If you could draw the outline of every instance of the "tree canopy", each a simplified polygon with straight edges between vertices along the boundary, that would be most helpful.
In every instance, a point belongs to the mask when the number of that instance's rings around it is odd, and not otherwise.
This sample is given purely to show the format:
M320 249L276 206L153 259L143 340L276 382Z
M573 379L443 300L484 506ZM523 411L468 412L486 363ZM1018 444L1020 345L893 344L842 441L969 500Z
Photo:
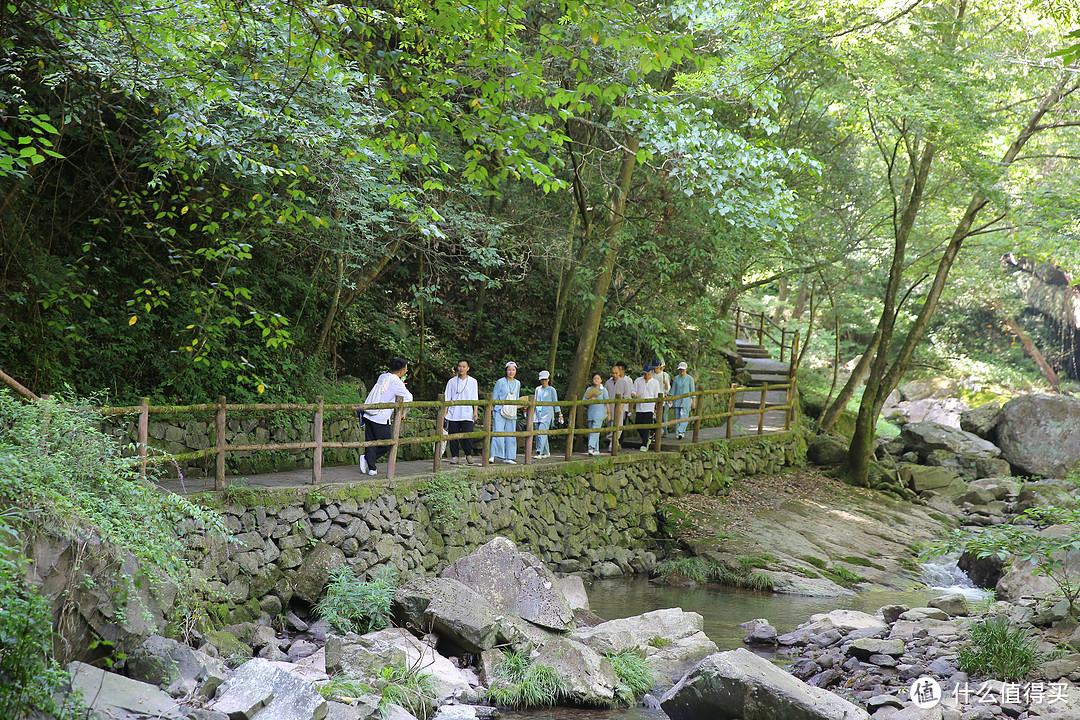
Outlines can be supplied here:
M939 302L951 302L949 276L985 278L996 254L1010 250L1055 254L1074 224L1071 16L1052 3L799 1L679 2L379 2L359 8L330 2L185 0L163 6L143 0L75 0L65 3L7 2L0 9L0 251L0 367L46 393L63 387L130 398L307 397L341 375L368 377L394 355L412 358L421 391L435 392L460 356L470 357L481 379L493 381L505 360L553 372L555 383L579 394L589 373L621 359L636 365L657 355L710 369L732 336L731 309L744 297L775 285L831 293L849 336L878 349L870 381L887 394L906 366Z

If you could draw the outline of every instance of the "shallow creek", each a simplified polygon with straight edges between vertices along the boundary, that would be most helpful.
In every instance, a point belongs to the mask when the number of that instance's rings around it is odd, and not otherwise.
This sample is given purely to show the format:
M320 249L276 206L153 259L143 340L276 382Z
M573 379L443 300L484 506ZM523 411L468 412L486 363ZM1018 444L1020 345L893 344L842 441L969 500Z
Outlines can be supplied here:
M817 598L766 593L728 588L691 588L659 586L648 582L644 577L596 581L586 587L592 611L604 619L628 617L660 608L677 607L702 614L704 621L704 630L722 651L744 646L742 640L748 632L738 629L738 624L756 618L767 618L780 634L793 630L812 615L838 609L855 609L873 614L884 605L903 604L913 607L922 606L930 599L948 592L963 592L974 598L981 595L954 566L928 565L924 567L924 579L931 586L909 591L873 590L847 598ZM502 717L514 720L664 720L667 716L662 712L636 707L616 710L587 710L563 708L504 713ZM754 649L762 656L782 662L772 650Z

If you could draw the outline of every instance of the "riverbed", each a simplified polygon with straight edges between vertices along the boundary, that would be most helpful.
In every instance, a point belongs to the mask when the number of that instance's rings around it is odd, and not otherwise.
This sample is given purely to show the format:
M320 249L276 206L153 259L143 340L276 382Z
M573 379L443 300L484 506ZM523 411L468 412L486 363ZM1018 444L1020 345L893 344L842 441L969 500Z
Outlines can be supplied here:
M721 587L699 588L672 587L653 584L643 577L595 581L586 587L592 611L606 620L627 617L662 608L677 607L703 615L705 633L716 643L721 651L742 647L747 631L737 628L738 624L756 618L767 618L780 634L793 630L812 615L838 609L853 609L874 614L880 607L891 604L904 604L912 607L923 606L930 599L948 592L960 591L974 598L986 594L975 589L951 568L928 566L926 576L930 583L941 583L933 587L913 588L909 590L874 589L846 598L818 598ZM514 720L664 720L667 716L661 711L635 707L615 710L590 710L559 708L504 713L502 717ZM754 652L782 664L785 660L770 649L758 648Z

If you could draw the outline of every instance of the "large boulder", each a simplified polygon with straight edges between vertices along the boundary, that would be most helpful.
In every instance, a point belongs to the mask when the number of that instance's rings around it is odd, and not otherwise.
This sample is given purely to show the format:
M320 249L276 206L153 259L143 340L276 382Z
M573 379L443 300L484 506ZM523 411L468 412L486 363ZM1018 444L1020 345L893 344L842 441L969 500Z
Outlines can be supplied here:
M156 685L174 697L184 697L197 693L205 697L212 697L229 673L227 666L221 661L175 640L153 634L126 659L126 671L130 678Z
M1033 563L1021 558L1015 558L1004 575L996 586L996 594L1000 599L1015 601L1027 597L1047 597L1058 592L1058 588L1050 577L1034 574L1036 567ZM1080 551L1071 551L1067 553L1060 551L1055 556L1055 560L1064 561L1066 571L1074 578L1080 576ZM1065 525L1056 525L1039 531L1042 536L1053 538L1059 538L1069 535L1074 529Z
M996 555L981 557L976 553L966 551L960 555L956 565L962 570L977 587L993 590L1004 575L1006 561Z
M549 640L538 651L534 659L536 664L551 666L565 682L569 701L574 704L608 707L612 703L617 682L611 663L607 658L582 643L567 637L557 637Z
M409 668L415 668L432 676L437 697L441 700L449 698L470 700L474 695L469 680L452 661L440 655L403 628L390 628L363 635L349 633L344 636L328 635L326 647L326 671L332 676L342 673L358 676L370 684L376 679L381 668L393 665Z
M93 717L118 718L133 717L137 712L139 717L152 717L164 720L182 720L186 715L171 696L154 685L129 678L80 662L71 662L67 668L72 678L72 692L81 692L83 701L90 710L95 711Z
M607 621L592 627L579 628L569 636L603 654L617 653L627 650L637 650L646 648L657 638L670 641L690 636L703 630L703 617L695 612L686 612L677 607L652 611L637 616Z
M484 598L499 612L512 614L543 627L561 630L573 628L574 614L553 573L534 555L517 549L513 542L503 537L497 537L460 559L441 572L441 577L459 580Z
M814 464L821 466L837 466L843 463L848 451L848 442L842 438L834 435L814 435L807 444L807 459Z
M939 466L925 466L909 464L900 466L899 473L902 482L916 492L922 492L928 490L935 490L939 492L946 492L955 485L962 484L953 470Z
M904 400L909 401L916 401L928 399L942 399L955 396L958 392L958 387L955 380L945 377L936 377L910 381L898 387Z
M1015 507L1017 514L1033 508L1059 507L1070 508L1076 506L1076 501L1072 494L1076 487L1064 481L1054 480L1044 480L1026 483L1018 491Z
M661 698L661 707L672 720L778 720L868 720L870 716L866 711L830 692L810 686L744 648L710 655Z
M454 642L467 651L478 652L489 649L502 640L510 640L504 630L505 622L503 617L480 595L456 579L421 577L408 581L395 592L395 602L399 617L421 632L432 630Z
M345 563L345 555L341 550L324 542L320 541L305 554L295 582L294 596L312 605L318 602L333 570Z
M769 578L773 592L779 594L829 598L854 597L857 593L826 578L812 578L785 571L761 570L759 573Z
M988 457L954 453L946 450L933 450L927 454L925 461L926 465L943 467L950 470L963 480L972 480L1011 474L1011 467L1009 463L999 457Z
M942 450L952 453L974 457L997 457L1002 453L998 447L974 434L955 428L932 422L919 422L904 424L901 434L908 448L917 453L924 460L933 450Z
M1061 477L1080 461L1080 401L1074 398L1042 395L1022 395L1004 404L997 426L997 441L1004 458L1023 473L1052 477Z
M860 611L839 609L826 613L813 614L807 623L800 626L800 630L806 630L810 635L814 635L826 632L830 630L838 630L843 636L854 631L881 630L888 628L883 620L867 613Z
M990 402L964 412L960 418L960 428L991 442L997 442L996 427L1002 415L1002 406L996 402Z
M225 714L232 720L322 720L327 712L327 703L314 686L281 669L264 659L256 658L239 667L232 676L221 685L215 699L208 707L212 710Z

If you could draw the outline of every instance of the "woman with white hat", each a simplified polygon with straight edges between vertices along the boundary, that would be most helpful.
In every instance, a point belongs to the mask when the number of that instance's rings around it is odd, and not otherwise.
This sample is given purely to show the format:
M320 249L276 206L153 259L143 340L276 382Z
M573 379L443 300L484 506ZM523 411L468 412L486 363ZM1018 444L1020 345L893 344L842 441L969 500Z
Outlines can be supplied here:
M550 429L556 410L558 410L559 422L563 423L563 414L561 409L551 405L543 406L537 405L534 412L534 427L537 431ZM534 400L538 402L558 402L558 394L555 388L550 385L550 374L546 369L538 374L540 385L535 388ZM549 439L546 434L536 435L535 458L540 459L550 457Z
M506 376L496 381L491 398L496 401L503 400L520 400L520 381L515 378L517 366L514 361L510 361L506 363ZM516 464L517 437L491 437L490 452L492 461L501 460L507 464ZM498 432L516 432L517 407L513 405L504 405L496 404L493 408L493 431Z
M677 369L677 374L671 381L671 395L676 396L692 393L696 391L694 378L688 374L688 366L686 362L679 362ZM671 401L675 419L687 418L694 407L694 397L686 397ZM678 439L683 439L687 428L687 421L681 421L675 427Z

